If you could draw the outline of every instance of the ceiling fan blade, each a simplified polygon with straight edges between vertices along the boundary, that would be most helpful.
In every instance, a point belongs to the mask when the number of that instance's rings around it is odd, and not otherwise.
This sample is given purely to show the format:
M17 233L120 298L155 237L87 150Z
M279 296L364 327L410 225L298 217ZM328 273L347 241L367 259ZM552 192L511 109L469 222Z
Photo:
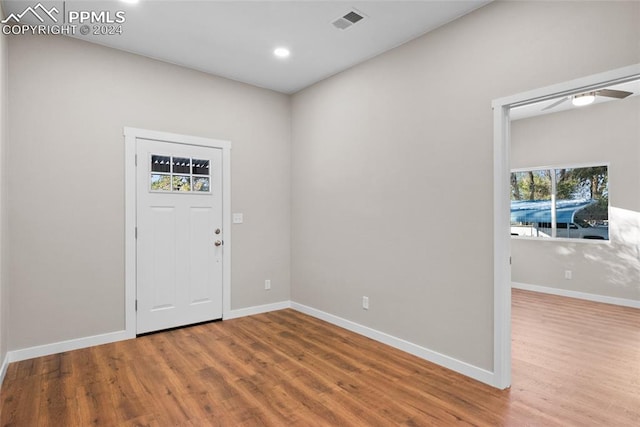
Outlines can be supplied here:
M565 102L569 99L569 97L565 97L561 99L546 107L541 110L543 111L548 110L553 108Z
M596 95L601 96L610 97L619 99L623 99L633 94L633 92L622 91L618 90L606 89L596 90Z

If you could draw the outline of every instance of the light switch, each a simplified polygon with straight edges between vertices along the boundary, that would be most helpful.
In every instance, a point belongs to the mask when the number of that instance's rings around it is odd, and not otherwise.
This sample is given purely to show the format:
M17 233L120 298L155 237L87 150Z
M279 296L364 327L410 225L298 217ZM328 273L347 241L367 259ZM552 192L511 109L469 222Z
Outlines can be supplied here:
M234 224L239 224L243 223L243 213L234 213L232 219Z

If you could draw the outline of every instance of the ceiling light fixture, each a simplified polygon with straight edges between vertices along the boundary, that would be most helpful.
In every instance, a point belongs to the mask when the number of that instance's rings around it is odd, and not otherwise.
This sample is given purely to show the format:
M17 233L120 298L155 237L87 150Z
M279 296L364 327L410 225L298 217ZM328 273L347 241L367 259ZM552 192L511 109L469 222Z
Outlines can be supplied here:
M276 57L282 58L286 58L290 56L290 52L289 49L282 47L277 47L273 52Z
M139 0L120 0L120 1L125 3L134 4L139 2Z
M594 102L595 100L596 93L594 92L590 92L586 93L577 95L574 95L572 99L572 104L575 106L585 106L590 104Z

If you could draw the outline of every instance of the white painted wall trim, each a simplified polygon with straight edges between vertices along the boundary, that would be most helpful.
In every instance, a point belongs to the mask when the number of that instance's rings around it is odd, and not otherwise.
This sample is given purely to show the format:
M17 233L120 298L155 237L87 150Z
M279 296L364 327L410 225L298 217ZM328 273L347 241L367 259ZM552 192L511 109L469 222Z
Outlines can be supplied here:
M22 349L8 352L0 369L0 384L2 383L8 364L37 357L46 356L63 352L75 350L135 338L135 332L132 337L129 331L124 330L115 332L54 343ZM290 301L284 301L276 303L231 310L224 317L224 319L230 319L243 317L267 312L279 310L292 307Z
M494 370L496 386L503 389L511 384L511 325L510 234L509 201L510 149L510 126L509 111L512 107L601 88L613 84L640 78L640 64L634 64L629 66L526 92L497 99L491 102L494 112L494 282Z
M239 309L231 310L224 314L223 320L226 320L243 317L264 313L274 311L291 308L291 301L284 301L280 302L250 307Z
M289 301L280 302L226 311L223 318L227 320L269 312L290 308L364 336L406 352L497 388L496 377L494 373L391 335L359 324L302 304ZM0 371L0 385L4 378L8 364L33 358L115 342L133 338L127 330L115 332L17 350L7 352Z
M100 345L125 340L131 338L125 330L115 332L75 339L33 347L11 351L7 353L8 362L15 362L43 356Z
M223 201L222 224L224 232L223 283L223 319L227 317L227 313L231 312L231 249L232 243L231 232L231 156L230 151L233 144L229 141L221 140L142 129L125 127L124 131L125 143L125 330L128 338L136 337L136 313L135 309L136 289L136 241L135 237L136 217L136 167L135 160L137 139L147 139L179 144L185 144L222 149L222 175Z
M335 325L411 354L444 367L479 381L490 385L496 387L494 374L491 372L426 348L410 342L359 324L319 310L292 301L291 308L311 316Z
M516 282L512 282L512 288L548 294L579 299L596 302L609 304L640 309L640 301L616 297L607 296L576 291L523 283Z
M493 365L495 386L500 389L507 389L511 384L511 289L508 285L511 281L511 250L510 229L510 131L509 108L504 106L494 107L494 224L494 284L493 288L494 296L494 340Z
M4 361L3 359L2 364L0 367L0 386L2 385L6 374L9 363L9 355L8 352L5 356Z
M165 142L200 146L225 149L231 149L232 145L230 141L187 135L178 134L144 129L129 127L124 127L124 137L130 136L138 138L154 140Z
M127 333L127 338L134 338L136 335L136 310L135 306L136 294L136 238L135 234L136 220L136 151L135 134L130 132L125 128L125 239L125 330Z

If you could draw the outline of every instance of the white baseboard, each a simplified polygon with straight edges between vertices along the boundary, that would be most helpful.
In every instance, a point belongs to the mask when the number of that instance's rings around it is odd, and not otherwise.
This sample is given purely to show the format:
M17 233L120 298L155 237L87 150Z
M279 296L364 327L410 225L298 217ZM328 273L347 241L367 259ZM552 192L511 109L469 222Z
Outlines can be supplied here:
M222 319L227 320L242 317L264 313L272 311L283 310L281 309L291 308L291 301L283 301L280 302L256 306L233 310L224 314Z
M606 296L575 291L548 287L515 282L512 282L512 288L555 295L591 301L616 305L640 309L640 301L622 298Z
M2 362L2 364L0 368L0 386L2 385L5 377L9 362L9 356L7 352Z
M467 363L442 354L410 342L339 317L292 301L291 308L314 317L385 344L439 365L497 388L494 373Z
M232 310L224 315L225 320L290 308L380 342L411 354L497 388L494 373L410 342L342 318L301 304L289 301L281 302ZM104 344L134 338L124 330L110 333L22 349L8 352L0 370L0 384L6 373L7 365L13 362Z
M125 330L115 332L59 342L12 351L7 352L8 362L15 362L48 355L94 346L120 341L132 338Z
M6 356L0 372L0 376L4 376L8 363L15 362L48 355L94 346L135 338L135 335L123 330L115 332L54 343L17 350L9 351ZM224 316L225 319L230 319L283 309L291 307L290 301L284 301L282 302L233 310Z

